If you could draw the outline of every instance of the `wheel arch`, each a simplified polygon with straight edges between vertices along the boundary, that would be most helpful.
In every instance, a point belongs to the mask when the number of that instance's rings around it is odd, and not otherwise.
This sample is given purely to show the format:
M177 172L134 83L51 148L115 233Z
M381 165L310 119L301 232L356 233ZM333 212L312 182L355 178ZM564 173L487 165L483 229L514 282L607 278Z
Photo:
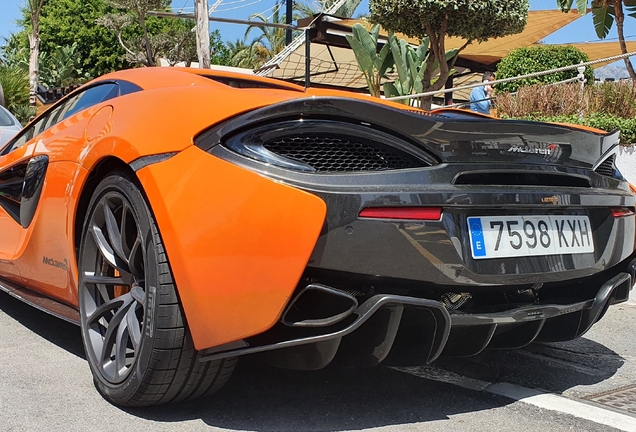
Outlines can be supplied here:
M95 190L101 181L114 171L121 171L125 172L138 182L139 181L133 169L124 161L114 156L106 156L98 161L91 169L86 181L83 186L78 199L73 226L73 243L76 263L79 257L79 250L83 225L91 198Z

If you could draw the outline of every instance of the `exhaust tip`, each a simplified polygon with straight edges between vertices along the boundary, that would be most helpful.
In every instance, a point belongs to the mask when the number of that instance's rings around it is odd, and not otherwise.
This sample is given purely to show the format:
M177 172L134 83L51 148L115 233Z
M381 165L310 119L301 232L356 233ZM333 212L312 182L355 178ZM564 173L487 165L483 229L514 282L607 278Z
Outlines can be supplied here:
M305 287L291 302L283 314L281 321L284 325L292 327L323 327L335 324L350 316L358 306L358 302L356 298L350 294L321 284L310 284Z

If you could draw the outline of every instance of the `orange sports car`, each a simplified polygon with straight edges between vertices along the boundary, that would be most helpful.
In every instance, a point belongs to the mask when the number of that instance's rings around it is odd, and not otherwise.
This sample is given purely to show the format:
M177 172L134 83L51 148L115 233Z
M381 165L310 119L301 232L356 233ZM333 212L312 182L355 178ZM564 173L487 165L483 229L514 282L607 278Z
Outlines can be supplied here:
M443 355L474 355L487 348L518 348L536 341L562 341L582 336L612 305L628 299L636 271L634 195L614 163L619 134L562 125L498 120L456 110L442 110L428 114L402 105L342 92L302 88L280 81L228 73L170 68L146 68L112 73L85 85L50 107L0 150L0 289L37 307L80 325L88 362L99 391L112 403L131 406L176 402L211 394L226 382L240 355L257 354L276 366L298 369L319 369L331 363L364 367L380 364L423 364Z

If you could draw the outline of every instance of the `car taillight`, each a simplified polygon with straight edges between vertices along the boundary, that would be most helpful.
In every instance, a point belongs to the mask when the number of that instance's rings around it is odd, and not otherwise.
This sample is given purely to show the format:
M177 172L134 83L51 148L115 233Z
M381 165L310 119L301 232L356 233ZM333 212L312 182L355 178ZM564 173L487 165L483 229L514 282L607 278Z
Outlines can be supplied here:
M361 210L359 214L359 218L386 219L411 220L420 220L437 221L441 219L442 209L441 207L369 207Z
M611 208L610 210L614 218L622 217L631 216L635 214L633 208L623 207L619 207L621 208Z

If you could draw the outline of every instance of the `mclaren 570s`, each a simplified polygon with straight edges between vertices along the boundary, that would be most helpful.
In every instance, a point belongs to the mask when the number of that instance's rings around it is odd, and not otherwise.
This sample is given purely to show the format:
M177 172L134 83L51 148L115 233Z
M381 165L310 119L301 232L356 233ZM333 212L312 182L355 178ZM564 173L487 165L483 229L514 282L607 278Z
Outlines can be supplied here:
M555 124L500 120L459 110L424 111L367 96L324 89L306 89L282 81L223 72L169 68L147 68L111 73L78 88L35 119L0 150L0 289L34 306L79 325L94 382L102 395L115 405L136 406L176 402L212 394L226 382L240 356L255 353L274 366L311 371L333 364L355 367L430 363L440 356L471 356L489 348L519 348L534 342L566 341L582 336L614 304L627 301L635 274L635 195L615 165L620 133Z

